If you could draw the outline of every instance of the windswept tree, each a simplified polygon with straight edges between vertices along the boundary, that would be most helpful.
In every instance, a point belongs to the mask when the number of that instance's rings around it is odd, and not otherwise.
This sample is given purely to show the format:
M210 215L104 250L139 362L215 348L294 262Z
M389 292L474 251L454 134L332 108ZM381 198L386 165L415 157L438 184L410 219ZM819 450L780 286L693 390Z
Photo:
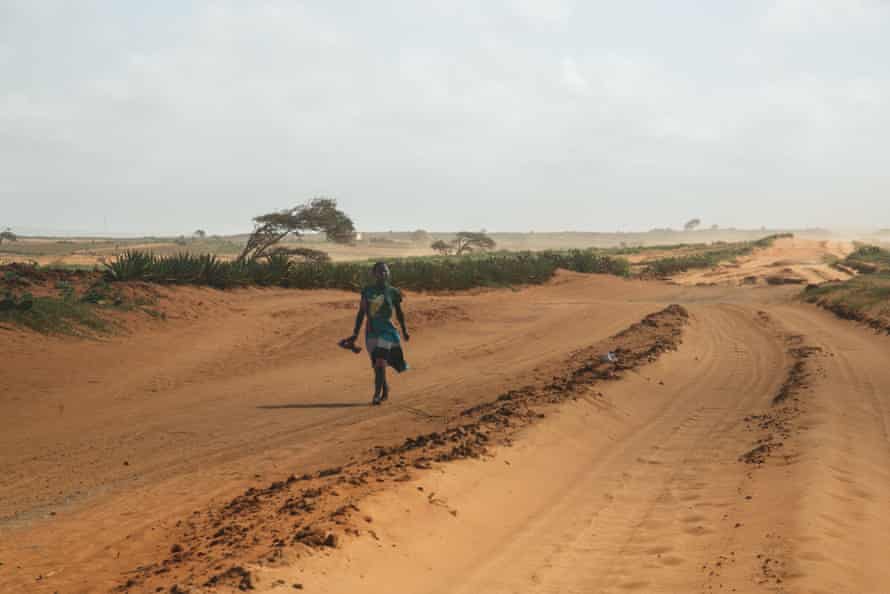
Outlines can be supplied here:
M686 222L684 226L684 231L691 231L695 229L701 225L701 220L697 217Z
M287 210L269 213L254 218L255 227L239 257L239 261L253 261L273 253L300 255L307 259L308 252L320 252L303 248L284 248L277 245L290 235L298 237L305 231L323 232L329 241L344 244L352 242L355 236L354 224L346 214L337 208L336 200L325 198L315 198L306 203Z
M459 232L454 240L455 248L455 254L458 255L479 251L489 251L495 249L496 242L484 232Z
M444 255L461 255L474 252L493 250L496 246L496 242L484 232L470 232L462 231L457 234L454 240L447 242L442 240L438 240L431 245L432 249Z
M16 234L12 232L10 228L7 228L0 233L0 244L2 244L4 240L12 242L16 242L18 238Z

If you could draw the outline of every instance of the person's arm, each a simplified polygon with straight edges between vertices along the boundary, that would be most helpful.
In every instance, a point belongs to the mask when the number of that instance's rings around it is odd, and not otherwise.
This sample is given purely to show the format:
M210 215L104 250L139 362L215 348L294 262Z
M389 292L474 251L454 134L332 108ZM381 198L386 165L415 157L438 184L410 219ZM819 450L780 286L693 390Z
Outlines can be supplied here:
M403 311L400 302L394 303L394 307L398 321L402 329L402 331L406 341L410 341L410 336L407 330Z
M352 338L357 338L361 329L362 324L364 320L365 314L365 301L363 297L360 303L358 311L355 322L354 330Z

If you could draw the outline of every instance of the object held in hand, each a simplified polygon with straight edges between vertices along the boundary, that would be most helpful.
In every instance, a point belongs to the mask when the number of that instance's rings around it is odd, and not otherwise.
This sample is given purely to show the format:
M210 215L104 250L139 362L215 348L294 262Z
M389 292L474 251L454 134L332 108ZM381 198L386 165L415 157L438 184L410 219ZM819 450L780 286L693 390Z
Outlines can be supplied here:
M345 349L350 350L356 354L360 353L362 350L361 348L356 346L355 343L356 337L350 337L340 340L337 345Z

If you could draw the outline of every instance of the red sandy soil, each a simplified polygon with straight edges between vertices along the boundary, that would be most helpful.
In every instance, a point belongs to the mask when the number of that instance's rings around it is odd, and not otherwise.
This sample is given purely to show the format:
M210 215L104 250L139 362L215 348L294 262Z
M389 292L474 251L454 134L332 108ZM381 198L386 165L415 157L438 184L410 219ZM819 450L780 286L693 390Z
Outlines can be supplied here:
M793 301L794 288L685 287L565 273L543 287L452 296L409 295L406 304L413 340L406 346L414 371L392 379L393 396L383 407L367 407L371 382L367 359L333 346L351 330L355 297L341 292L174 290L161 302L169 321L144 323L127 335L89 341L0 330L0 592L29 592L186 591L292 591L295 583L309 592L697 592L881 592L890 575L883 557L890 540L890 342L826 312ZM690 318L678 315L621 332L672 303L683 304ZM620 361L633 361L635 368L622 371L597 364L600 352L622 346ZM475 407L501 398L513 408ZM440 438L420 444L405 439L433 434Z
M780 305L765 311L731 304L690 307L691 319L680 350L602 390L605 396L571 401L526 431L511 447L498 449L487 460L456 462L365 500L360 510L373 520L374 538L354 538L336 552L295 561L284 568L256 567L260 593L300 584L310 592L473 593L542 592L885 592L890 575L885 556L890 540L890 444L887 431L890 414L887 340L808 306Z

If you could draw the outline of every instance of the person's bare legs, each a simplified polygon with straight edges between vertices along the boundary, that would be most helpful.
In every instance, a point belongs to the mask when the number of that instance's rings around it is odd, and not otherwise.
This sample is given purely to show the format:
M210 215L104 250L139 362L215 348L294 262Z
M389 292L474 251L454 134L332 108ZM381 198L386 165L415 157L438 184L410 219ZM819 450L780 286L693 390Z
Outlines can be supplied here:
M372 404L378 404L384 401L388 398L388 387L386 379L386 360L381 358L375 360L374 372L375 374L375 390Z

